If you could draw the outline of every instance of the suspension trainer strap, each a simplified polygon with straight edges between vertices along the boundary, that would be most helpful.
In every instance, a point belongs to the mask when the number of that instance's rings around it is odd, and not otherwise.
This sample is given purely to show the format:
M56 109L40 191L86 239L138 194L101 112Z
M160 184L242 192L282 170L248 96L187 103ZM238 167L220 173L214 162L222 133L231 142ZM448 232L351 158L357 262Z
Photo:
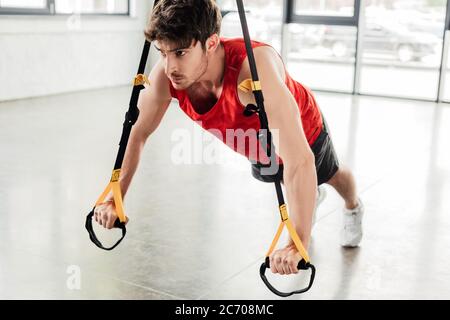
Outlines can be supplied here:
M275 179L275 185L281 218L281 222L274 239L266 256L265 262L261 265L260 272L261 278L269 289L274 293L283 297L289 296L293 294L306 292L312 285L315 274L315 268L310 262L309 256L289 218L281 186L280 178ZM288 293L284 293L277 290L268 282L265 276L265 270L270 267L269 256L273 251L285 225L296 247L302 258L297 267L300 270L312 269L309 286L307 288ZM248 112L253 110L258 113L260 122L260 131L259 136L264 149L271 161L276 161L276 156L271 134L269 128L268 121L264 106L264 99L258 75L247 23L243 4L242 0L236 0L244 38L246 50L250 68L252 79L248 79L239 84L240 89L247 92L252 91L254 95L257 106L251 105L250 109L245 110Z
M136 122L139 116L138 102L140 91L145 88L145 84L150 84L150 82L144 73L151 43L145 40L143 50L141 56L137 74L133 81L133 88L129 104L129 108L125 115L125 119L123 124L123 128L119 144L119 148L111 178L109 183L96 202L94 207L86 218L85 226L93 243L100 248L106 250L112 250L120 243L125 236L126 232L125 225L128 219L125 214L123 205L122 194L119 181L121 169L132 127ZM107 248L103 246L96 236L92 226L92 218L94 214L94 210L98 205L103 204L105 199L110 192L112 192L115 206L118 217L113 226L122 230L122 237L111 247ZM153 8L157 5L158 0L155 0Z

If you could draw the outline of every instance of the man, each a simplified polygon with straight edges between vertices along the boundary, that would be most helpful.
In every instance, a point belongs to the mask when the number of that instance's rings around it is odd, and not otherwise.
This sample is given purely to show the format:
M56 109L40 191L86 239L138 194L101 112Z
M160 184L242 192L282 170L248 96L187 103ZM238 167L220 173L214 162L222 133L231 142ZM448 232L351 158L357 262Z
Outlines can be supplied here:
M256 104L251 90L246 92L238 89L239 84L251 77L250 70L243 39L220 39L221 13L214 0L161 0L154 9L145 33L147 39L153 43L162 56L152 70L149 77L151 84L141 91L139 102L140 116L131 133L121 172L120 184L124 197L135 172L146 140L158 126L173 97L178 99L181 109L192 119L199 122L203 128L225 134L226 129L258 130L260 126L258 115L244 116L244 106L251 103ZM351 172L339 166L338 160L328 133L326 123L310 90L293 80L285 69L281 58L271 46L254 41L252 45L265 101L265 106L270 129L274 134L275 149L280 159L280 168L276 174L265 175L260 164L266 161L247 147L238 149L232 142L230 146L253 161L252 174L261 181L269 182L278 177L284 181L291 219L304 246L308 249L311 233L313 213L315 208L317 185L326 183L334 187L345 201L342 241L343 246L353 247L358 245L362 237L361 221L363 213L363 205L357 196L354 179ZM297 273L297 263L301 258L291 240L285 247L274 252L270 257L271 272L282 274ZM95 220L106 228L111 228L117 216L112 198L98 206L95 211Z

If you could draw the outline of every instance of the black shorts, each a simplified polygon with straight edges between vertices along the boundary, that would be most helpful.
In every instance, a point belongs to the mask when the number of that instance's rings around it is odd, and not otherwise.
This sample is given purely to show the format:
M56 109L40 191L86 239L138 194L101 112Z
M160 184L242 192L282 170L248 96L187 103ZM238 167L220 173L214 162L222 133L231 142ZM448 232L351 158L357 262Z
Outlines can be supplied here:
M322 115L323 123L323 127L321 132L316 140L311 147L315 157L315 163L318 186L328 181L332 178L339 168L339 163L332 141L329 135L328 127L324 118ZM270 175L262 175L261 172L262 164L258 163L252 165L252 175L258 180L265 182L273 182L277 179L283 180L283 165L281 164L276 174Z

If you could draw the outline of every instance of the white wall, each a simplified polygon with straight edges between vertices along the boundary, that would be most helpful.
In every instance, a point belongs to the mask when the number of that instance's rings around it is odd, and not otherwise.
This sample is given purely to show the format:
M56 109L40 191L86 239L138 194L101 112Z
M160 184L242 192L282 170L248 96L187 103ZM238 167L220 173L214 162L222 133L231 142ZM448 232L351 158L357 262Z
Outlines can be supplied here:
M121 85L130 84L137 70L144 41L143 32L153 1L131 0L131 16L81 16L78 20L77 16L28 16L0 15L0 101L32 97ZM151 66L148 60L147 69Z

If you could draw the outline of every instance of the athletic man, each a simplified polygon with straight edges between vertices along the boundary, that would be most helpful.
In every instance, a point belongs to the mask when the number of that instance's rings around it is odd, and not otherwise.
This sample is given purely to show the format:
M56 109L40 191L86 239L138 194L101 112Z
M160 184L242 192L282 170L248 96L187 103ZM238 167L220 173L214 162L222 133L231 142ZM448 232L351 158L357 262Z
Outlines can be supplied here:
M258 115L244 116L244 106L252 103L256 105L252 91L239 90L239 85L251 76L243 38L230 39L220 38L221 14L214 0L161 0L154 9L145 33L147 40L153 42L161 57L149 75L150 85L141 91L139 102L140 116L131 133L121 172L120 185L124 196L136 171L142 150L147 138L155 131L173 98L177 99L182 110L193 120L198 121L203 128L209 130L214 129L225 140L227 129L258 130L260 126ZM291 78L277 52L270 46L260 42L253 41L254 54L262 89L270 129L273 133L276 152L280 159L280 168L276 174L265 175L260 164L268 161L248 148L239 148L229 141L223 141L252 161L252 175L262 181L269 182L278 177L282 179L285 187L291 220L305 248L309 247L317 186L324 183L331 185L345 201L341 242L342 246L355 247L361 242L363 206L357 195L354 178L350 171L340 166L323 116L310 90ZM270 256L271 272L282 274L297 273L297 263L301 258L291 240L287 245ZM106 228L111 228L117 216L111 199L95 209L95 220Z

